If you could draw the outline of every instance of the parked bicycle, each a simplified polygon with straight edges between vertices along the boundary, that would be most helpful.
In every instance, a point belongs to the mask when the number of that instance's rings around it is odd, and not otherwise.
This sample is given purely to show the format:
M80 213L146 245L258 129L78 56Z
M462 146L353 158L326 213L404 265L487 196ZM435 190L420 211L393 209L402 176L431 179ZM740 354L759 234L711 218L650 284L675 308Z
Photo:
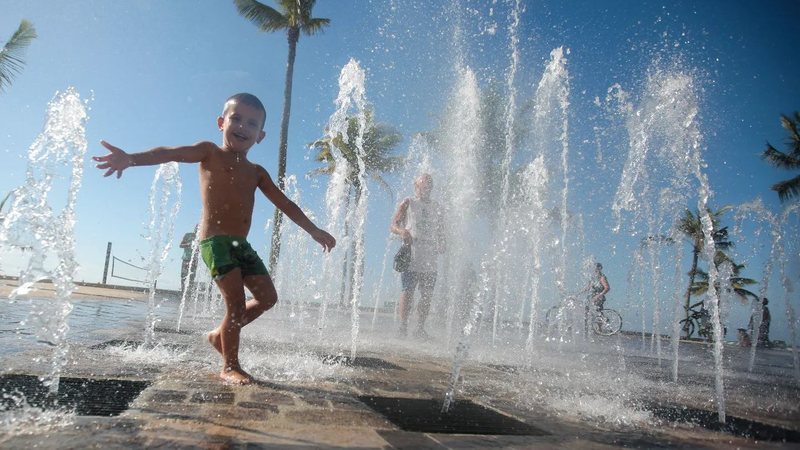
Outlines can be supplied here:
M704 301L700 301L690 306L688 318L685 318L679 321L681 331L685 337L690 338L696 331L699 338L711 339L713 331L710 314L704 305Z
M611 336L621 331L622 321L621 315L617 311L607 308L596 309L590 306L590 301L581 302L574 296L569 296L557 305L550 308L547 312L545 318L548 330L569 320L570 312L576 311L581 304L584 303L584 323L587 333L590 325L593 333L604 336Z

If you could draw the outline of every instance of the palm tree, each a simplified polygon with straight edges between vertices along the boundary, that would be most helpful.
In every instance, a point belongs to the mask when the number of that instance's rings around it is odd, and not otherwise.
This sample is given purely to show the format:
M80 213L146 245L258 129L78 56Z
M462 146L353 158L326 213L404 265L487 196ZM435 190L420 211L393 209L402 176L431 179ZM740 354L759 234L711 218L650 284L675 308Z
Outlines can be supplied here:
M317 33L330 23L330 19L324 18L313 18L311 13L317 0L278 0L278 10L254 0L234 0L235 5L241 15L256 25L261 31L270 32L286 30L289 47L286 72L284 98L284 105L279 138L279 160L277 177L279 189L283 190L285 186L285 177L287 158L288 127L290 114L294 63L296 54L296 48L301 32L309 36ZM269 264L270 273L274 272L280 252L280 230L283 216L280 211L276 208L274 216L274 223Z
M383 178L381 174L393 172L402 167L405 161L403 157L389 155L401 141L402 137L398 131L389 125L375 122L373 111L367 110L365 114L365 129L363 135L363 160L366 173L391 194L391 188ZM324 167L313 170L309 175L330 175L337 169L332 147L336 147L341 153L348 166L348 172L346 176L347 183L358 188L358 180L357 149L353 138L358 132L359 123L356 117L347 118L347 133L350 138L346 143L341 133L334 137L325 137L314 142L310 145L317 150L315 161L327 163Z
M704 241L705 237L699 212L693 212L687 209L678 224L678 230L685 236L692 246L692 264L689 273L689 281L686 292L685 306L687 322L688 321L691 297L693 293L693 288L698 272L698 265L699 257L704 246ZM734 245L732 241L728 240L728 234L727 227L719 227L721 217L732 208L726 205L714 212L707 206L707 212L711 218L713 231L712 236L717 251L721 252L730 248Z
M800 169L800 134L798 131L798 124L800 124L800 112L795 111L794 118L785 115L781 115L781 123L788 135L788 140L786 144L787 152L785 153L778 150L768 143L766 148L762 154L762 158L775 167L783 169ZM777 192L782 202L796 197L800 194L800 174L794 178L779 182L773 185L771 189Z
M732 270L730 281L730 287L737 296L745 302L748 298L757 299L760 297L745 287L758 284L756 280L749 278L742 277L740 273L745 266L744 264L737 264L727 255L721 251L716 252L714 264L718 267L727 262L731 264ZM696 280L691 287L692 294L697 295L701 295L707 292L709 286L708 282L709 278L708 272L698 269L696 275ZM715 285L716 290L720 289L719 280Z
M383 177L383 173L391 173L403 166L406 158L391 155L396 146L401 142L402 136L391 126L374 122L374 114L371 110L367 110L363 136L362 151L365 173L391 194L391 188ZM346 143L341 133L334 137L325 137L314 142L310 145L317 150L315 160L326 164L312 171L308 175L332 175L336 169L336 160L334 156L334 147L339 150L347 165L345 180L348 185L348 194L345 207L349 208L351 202L357 204L363 193L363 187L358 176L358 152L354 138L358 132L359 123L356 117L347 118L347 134L350 138ZM345 300L346 280L354 281L356 274L363 273L363 259L361 263L362 267L355 268L348 277L349 258L354 256L357 242L353 239L349 251L349 256L345 256L340 294L340 304ZM345 236L349 235L349 223L345 222Z
M24 64L21 54L24 50L37 35L32 23L23 19L18 28L12 36L0 50L0 91L10 86L12 80L14 76L22 71Z

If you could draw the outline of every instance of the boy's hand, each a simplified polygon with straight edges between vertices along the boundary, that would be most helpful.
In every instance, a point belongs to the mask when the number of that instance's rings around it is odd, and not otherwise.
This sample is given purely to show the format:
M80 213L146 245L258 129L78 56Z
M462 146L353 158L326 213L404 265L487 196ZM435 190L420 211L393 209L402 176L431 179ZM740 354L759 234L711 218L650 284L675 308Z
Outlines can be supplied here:
M335 238L325 231L318 228L315 233L311 234L312 238L323 246L323 250L326 252L330 252L335 246L336 242Z
M104 156L96 156L92 157L93 160L100 163L96 167L100 169L108 169L104 175L105 178L117 171L117 178L120 178L124 170L132 165L131 156L119 148L112 145L101 139L101 144L108 149L110 153Z
M405 228L404 227L401 231L400 236L402 238L403 242L407 244L411 244L413 239L411 234L409 230Z

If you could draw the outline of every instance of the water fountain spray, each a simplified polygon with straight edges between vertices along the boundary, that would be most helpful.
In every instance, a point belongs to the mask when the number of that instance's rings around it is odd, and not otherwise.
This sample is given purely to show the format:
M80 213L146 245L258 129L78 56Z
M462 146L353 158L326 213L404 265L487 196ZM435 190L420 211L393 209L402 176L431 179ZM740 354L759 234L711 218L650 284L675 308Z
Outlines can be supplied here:
M364 257L364 229L369 192L366 184L365 173L363 140L366 127L366 111L367 105L364 86L365 74L356 60L352 59L342 68L339 79L340 92L336 100L337 109L330 118L326 131L327 137L331 143L331 150L334 160L334 172L331 176L326 197L329 223L328 229L344 237L333 251L330 257L326 259L323 272L325 291L328 295L323 301L320 316L320 331L325 325L325 310L337 291L339 277L334 272L334 262L346 257L351 246L353 250L353 282L351 286L351 357L355 357L356 345L359 327L359 309L362 293L363 274L361 269ZM356 150L352 158L347 158L335 144L339 138L346 144L352 141ZM353 114L358 124L355 136L348 136L349 114ZM351 185L356 188L355 202L351 205L349 199ZM348 233L341 233L342 229L347 229Z
M179 174L178 163L174 162L158 165L151 187L149 198L149 205L150 221L147 228L148 233L146 237L150 245L150 250L147 262L147 272L144 285L148 288L148 313L143 346L148 347L153 344L156 321L156 309L160 307L162 299L156 299L156 283L172 245L174 225L174 219L180 209L180 201L182 186Z
M71 87L63 92L57 92L47 107L44 129L29 148L25 184L14 191L14 199L9 212L0 225L0 245L31 252L27 266L19 276L19 286L10 295L11 301L35 289L35 283L50 278L56 290L54 301L39 305L31 305L30 320L34 323L38 341L53 347L50 372L41 379L51 394L57 393L60 373L70 349L66 337L69 330L67 319L73 307L70 301L70 296L75 287L73 281L77 265L74 254L75 244L74 240L75 210L83 172L83 162L86 151L85 124L88 119L87 102L83 101L76 89ZM60 181L67 181L67 192L65 204L60 212L54 211L51 193ZM55 256L55 267L49 266L46 260Z

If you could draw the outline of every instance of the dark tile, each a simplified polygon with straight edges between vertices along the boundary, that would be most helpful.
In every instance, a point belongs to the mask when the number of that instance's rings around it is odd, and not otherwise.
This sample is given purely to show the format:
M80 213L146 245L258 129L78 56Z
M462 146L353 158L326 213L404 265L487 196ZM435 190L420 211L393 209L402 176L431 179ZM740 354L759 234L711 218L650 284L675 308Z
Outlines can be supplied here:
M191 397L191 402L196 403L228 404L234 404L235 394L232 392L197 392Z

